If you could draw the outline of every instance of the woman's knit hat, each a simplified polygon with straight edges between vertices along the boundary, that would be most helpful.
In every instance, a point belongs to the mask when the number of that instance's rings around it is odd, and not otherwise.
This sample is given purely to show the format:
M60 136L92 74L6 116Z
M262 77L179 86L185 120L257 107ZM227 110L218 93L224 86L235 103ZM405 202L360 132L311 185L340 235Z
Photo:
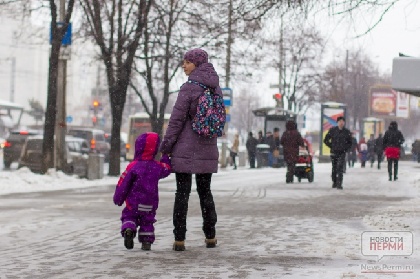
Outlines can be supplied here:
M187 60L191 62L197 67L204 63L208 63L208 56L207 52L201 49L197 48L193 49L192 49L186 52L184 56L184 60Z

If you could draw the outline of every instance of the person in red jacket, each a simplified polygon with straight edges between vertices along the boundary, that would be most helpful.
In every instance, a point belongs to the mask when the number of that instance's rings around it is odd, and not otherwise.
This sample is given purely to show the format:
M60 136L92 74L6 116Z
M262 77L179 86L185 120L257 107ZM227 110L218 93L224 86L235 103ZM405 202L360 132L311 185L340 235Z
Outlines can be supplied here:
M401 146L405 140L400 130L398 130L398 125L396 121L392 121L389 126L388 130L385 133L383 140L383 145L387 159L388 163L388 169L389 181L392 181L392 174L393 174L394 181L398 179L398 163L400 156L400 152ZM392 173L392 165L394 166L394 173Z
M284 159L286 163L287 167L286 178L286 183L293 183L295 165L298 159L299 153L299 146L304 146L304 142L302 136L297 130L297 126L296 121L290 120L286 122L286 131L282 135L280 140L280 144L283 145L283 149Z

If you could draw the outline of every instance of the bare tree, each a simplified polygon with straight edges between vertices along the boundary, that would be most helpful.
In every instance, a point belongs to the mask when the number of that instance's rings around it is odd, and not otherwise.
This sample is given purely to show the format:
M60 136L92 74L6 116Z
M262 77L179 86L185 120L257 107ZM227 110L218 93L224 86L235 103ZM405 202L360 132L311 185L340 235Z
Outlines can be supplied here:
M115 0L111 1L101 0L80 0L87 22L87 26L86 35L91 36L99 48L100 54L100 58L103 62L105 66L108 85L112 116L110 161L108 174L117 177L120 173L120 132L122 121L122 115L126 99L127 91L130 81L134 58L137 50L147 22L150 9L153 1L149 0Z
M211 46L220 34L214 31L221 26L217 25L215 21L210 21L205 15L211 13L211 5L205 2L200 2L189 0L171 0L169 1L155 1L149 16L149 20L145 28L141 44L141 50L143 51L136 56L135 67L135 71L140 79L145 81L145 86L138 80L132 79L131 86L139 98L146 112L149 114L153 131L162 134L164 115L169 100L170 92L170 85L172 81L176 76L181 64L183 55L192 46L196 47ZM199 25L201 28L194 28Z
M252 111L260 106L260 99L256 96L252 89L244 89L240 90L239 95L240 97L235 99L235 104L230 110L230 114L235 116L231 121L233 126L240 131L244 130L244 131L248 132L258 128L257 126L261 124L258 118L253 115Z
M66 11L62 25L58 26L58 9L54 0L48 0L51 19L51 48L49 62L48 89L47 90L47 102L45 114L43 147L42 158L42 173L46 173L48 168L53 166L54 150L54 140L56 116L57 88L58 62L63 38L65 34L71 18L75 0L68 0ZM23 17L29 16L33 11L42 10L47 7L45 3L47 1L11 0L0 0L0 6L4 6L7 8L6 12L16 12Z
M34 99L30 99L29 102L31 109L28 113L30 115L35 119L36 123L36 125L38 125L38 121L42 121L44 117L45 113L45 111L42 105L39 101Z
M279 105L286 109L297 112L303 112L315 102L317 93L315 87L322 72L321 68L323 55L323 51L325 47L324 40L317 29L309 23L309 20L301 17L297 17L292 13L285 11L277 21L270 21L265 24L267 32L263 34L264 46L263 52L271 54L266 56L262 63L265 67L278 72L278 89L281 94L282 100ZM287 21L287 25L282 23Z
M287 102L287 109L296 112L301 112L313 104L315 93L313 89L319 77L320 71L321 60L323 56L324 43L322 38L318 32L314 27L306 27L301 28L294 28L291 33L286 32L285 37L285 43L287 50L284 50L284 58L282 59L284 64L284 74L282 75L283 89L283 95Z
M57 94L57 86L58 68L59 58L62 41L70 21L74 5L74 0L69 0L65 14L65 17L62 25L58 26L57 22L58 22L57 6L54 0L49 0L51 15L51 32L52 36L51 43L51 50L49 64L49 71L47 95L47 102L44 127L43 150L43 157L42 172L46 173L48 168L54 165L54 141L56 118Z
M368 117L369 91L370 87L377 84L387 84L389 81L387 76L381 76L373 62L361 50L353 52L350 52L346 59L339 62L333 61L328 65L322 78L322 84L319 88L321 92L319 102L332 101L343 103L347 105L347 113L350 119L348 121L350 128L355 129L361 126L363 118Z

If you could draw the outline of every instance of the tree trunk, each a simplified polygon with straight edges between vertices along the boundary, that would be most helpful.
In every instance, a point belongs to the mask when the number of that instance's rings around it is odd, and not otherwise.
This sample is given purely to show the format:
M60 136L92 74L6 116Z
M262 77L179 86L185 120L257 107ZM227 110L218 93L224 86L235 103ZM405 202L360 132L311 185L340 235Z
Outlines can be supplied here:
M43 148L42 157L42 173L46 173L49 168L54 167L54 136L55 132L56 110L57 88L58 64L59 56L61 45L61 40L53 40L51 48L51 53L49 61L49 75L48 82L47 103L45 117L43 143L42 150Z
M121 143L120 132L121 128L122 120L123 109L124 105L117 105L112 108L112 112L111 143L111 147L109 161L109 170L108 174L111 176L119 176L121 172L120 167L120 158L121 154L120 153ZM120 92L114 92L114 94L119 95L123 94L121 87L115 90Z

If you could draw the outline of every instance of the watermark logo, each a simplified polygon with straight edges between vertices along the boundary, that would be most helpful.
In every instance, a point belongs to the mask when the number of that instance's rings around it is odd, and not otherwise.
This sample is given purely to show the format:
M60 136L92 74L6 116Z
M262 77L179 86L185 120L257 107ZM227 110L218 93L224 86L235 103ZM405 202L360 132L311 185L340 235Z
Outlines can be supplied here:
M413 251L413 236L412 232L406 231L367 231L362 233L361 238L361 251L363 255L368 256L377 256L378 263L384 256L407 256L412 255Z
M414 273L414 266L412 265L407 265L387 264L361 264L361 273L367 273L384 274L388 273L389 274L407 274Z

